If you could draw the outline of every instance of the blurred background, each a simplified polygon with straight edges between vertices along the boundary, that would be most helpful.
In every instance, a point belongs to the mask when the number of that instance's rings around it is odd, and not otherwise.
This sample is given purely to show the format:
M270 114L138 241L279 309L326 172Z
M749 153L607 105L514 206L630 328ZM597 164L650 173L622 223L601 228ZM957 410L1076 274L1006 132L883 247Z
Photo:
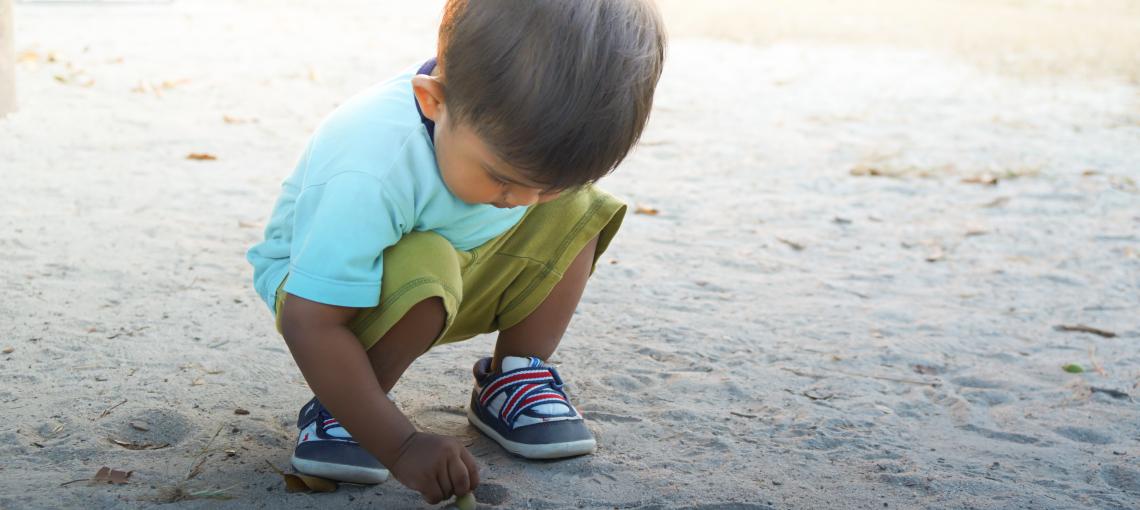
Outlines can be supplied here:
M510 460L467 428L460 409L470 385L467 362L490 350L492 338L482 337L424 355L395 390L401 406L424 429L467 437L489 476L480 500L505 508L883 508L1132 508L1140 491L1140 348L1140 0L660 0L671 38L666 66L643 142L602 186L634 206L588 289L558 357L601 441L598 455L552 465ZM354 93L433 56L442 1L260 0L60 1L0 0L0 49L0 105L14 81L17 110L0 121L0 359L0 402L9 418L0 428L0 507L116 508L141 501L186 499L165 489L227 490L233 505L312 506L312 499L289 499L267 462L284 467L295 434L293 413L310 395L251 285L245 250L258 240L282 181L320 120ZM318 501L330 505L418 506L419 498L391 482L375 490L345 489ZM137 471L128 487L58 486L91 475L102 464ZM128 452L107 438L166 445L170 448ZM186 474L202 458L206 468L194 479Z

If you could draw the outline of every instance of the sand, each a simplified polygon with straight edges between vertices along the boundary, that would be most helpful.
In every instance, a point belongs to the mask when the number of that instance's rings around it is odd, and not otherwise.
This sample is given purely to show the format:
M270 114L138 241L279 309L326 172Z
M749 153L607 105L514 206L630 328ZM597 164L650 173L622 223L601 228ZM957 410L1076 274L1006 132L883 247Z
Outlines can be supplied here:
M886 7L861 11L854 2L759 4L721 0L697 9L670 1L664 10L675 32L657 106L643 143L605 187L660 214L632 214L600 266L554 361L600 441L594 456L547 463L514 459L465 423L471 364L493 348L491 336L438 349L417 360L393 394L418 427L464 438L483 467L478 499L490 508L1136 508L1140 503L1140 101L1132 53L1111 49L1140 19L1135 2L1105 2L1101 12L1077 2L969 2L954 22L948 3L922 0L893 24ZM244 251L257 240L280 184L317 121L352 93L430 55L440 2L328 2L204 1L139 4L15 4L20 112L0 121L0 259L0 508L142 508L191 493L232 498L178 500L168 508L415 508L423 501L394 480L374 487L343 486L333 494L288 494L270 465L287 469L297 410L311 395L251 286ZM133 471L126 485L60 484L92 477L101 466ZM1041 46L1029 21L1083 37ZM1082 324L1115 333L1113 337L1054 329ZM981 18L987 28L960 29Z

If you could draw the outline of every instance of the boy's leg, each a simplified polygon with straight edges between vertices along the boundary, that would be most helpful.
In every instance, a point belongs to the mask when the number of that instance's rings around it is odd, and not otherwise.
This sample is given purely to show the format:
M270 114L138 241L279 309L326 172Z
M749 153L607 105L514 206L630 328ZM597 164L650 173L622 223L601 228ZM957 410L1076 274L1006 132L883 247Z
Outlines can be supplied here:
M507 356L527 357L532 356L545 360L555 351L568 325L584 291L599 238L595 237L581 251L566 270L562 278L553 288L545 300L526 318L517 324L500 332L497 339L491 366L491 372L498 372L503 358Z
M555 368L543 363L557 348L584 290L599 240L596 236L579 252L541 303L524 319L515 325L500 332L492 359L485 358L477 362L473 370L476 382L468 412L469 422L509 451L523 457L552 459L586 454L595 451L596 441L563 389L563 383Z
M378 381L385 392L389 392L413 361L428 350L441 333L446 323L446 315L442 299L434 297L418 303L410 308L406 314L367 351L368 356Z
M583 294L598 240L595 236L579 253L545 300L525 320L499 333L492 362L492 370L496 372L503 357L508 356L548 358L556 349ZM441 333L447 319L441 298L430 298L415 305L386 333L367 352L378 381L385 392L389 392L411 363L428 349Z
M290 463L300 472L337 480L358 483L380 483L388 477L388 470L362 448L315 397L303 406L298 419L299 437ZM410 364L430 346L446 324L443 300L437 297L427 299L412 306L367 352L373 370L383 390L388 392Z

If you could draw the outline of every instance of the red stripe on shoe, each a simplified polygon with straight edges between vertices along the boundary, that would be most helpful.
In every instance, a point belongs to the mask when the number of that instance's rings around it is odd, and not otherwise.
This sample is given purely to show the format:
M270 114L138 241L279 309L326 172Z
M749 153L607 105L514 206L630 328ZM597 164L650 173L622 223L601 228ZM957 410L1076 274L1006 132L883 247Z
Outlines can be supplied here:
M527 382L533 380L533 382L540 382L548 378L552 378L550 371L546 369L537 369L535 370L528 370L497 379L484 389L480 400L481 404L486 405L488 400L500 389L508 385L523 382Z
M547 400L553 400L561 402L568 402L565 398L560 395L552 393L545 393L536 395L526 399L521 404L521 406L526 406L530 404Z
M529 391L540 386L539 384L528 384L521 387L509 398L500 411L500 418L505 420L505 419L513 409L518 401L522 399Z
M569 405L568 401L560 395L555 393L542 393L525 399L518 407L519 410L511 413L508 417L513 417L532 405L537 406L537 405L548 401L561 403ZM506 420L513 425L514 418Z

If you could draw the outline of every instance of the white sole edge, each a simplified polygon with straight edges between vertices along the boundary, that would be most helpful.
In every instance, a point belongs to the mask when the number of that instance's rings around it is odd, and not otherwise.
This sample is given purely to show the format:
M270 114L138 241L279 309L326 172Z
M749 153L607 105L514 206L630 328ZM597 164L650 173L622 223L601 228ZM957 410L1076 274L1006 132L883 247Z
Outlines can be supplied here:
M300 473L341 482L364 484L378 484L387 480L390 472L386 469L372 469L328 463L292 457L291 464Z
M505 449L514 454L531 459L552 459L576 456L592 453L596 450L596 439L591 439L543 445L536 445L514 442L505 439L492 428L481 422L469 405L467 411L468 421L483 433L494 440Z

